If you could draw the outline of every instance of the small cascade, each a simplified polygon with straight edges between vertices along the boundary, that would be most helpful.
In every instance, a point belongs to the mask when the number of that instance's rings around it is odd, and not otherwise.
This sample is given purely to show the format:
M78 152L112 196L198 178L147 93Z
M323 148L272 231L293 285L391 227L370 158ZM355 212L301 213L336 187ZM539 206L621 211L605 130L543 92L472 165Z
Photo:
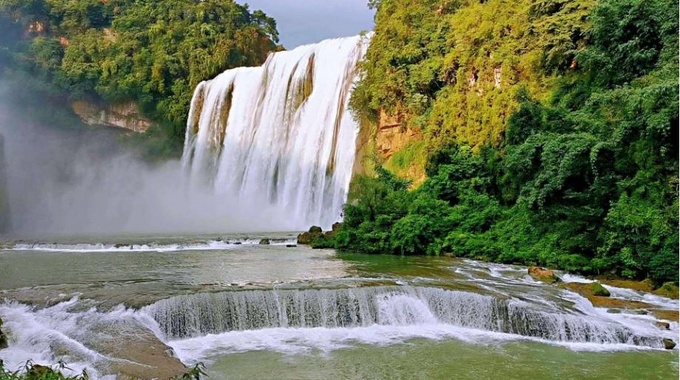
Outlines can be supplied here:
M287 218L291 229L303 229L312 224L328 227L341 218L341 211L346 199L354 161L358 126L348 111L348 102L357 74L357 65L365 53L367 42L360 36L329 40L270 55L263 66L228 70L212 80L200 83L195 90L188 119L183 159L183 164L195 183L211 186L216 193L238 199L243 206L257 209L270 204Z
M162 300L142 310L158 322L161 330L170 338L183 338L234 331L241 331L271 328L341 328L364 327L375 325L392 326L431 325L441 324L543 339L551 341L608 344L624 344L660 347L660 339L637 335L630 329L615 322L564 310L544 311L529 303L512 299L507 300L473 293L421 287L368 287L347 289L241 291L190 295Z

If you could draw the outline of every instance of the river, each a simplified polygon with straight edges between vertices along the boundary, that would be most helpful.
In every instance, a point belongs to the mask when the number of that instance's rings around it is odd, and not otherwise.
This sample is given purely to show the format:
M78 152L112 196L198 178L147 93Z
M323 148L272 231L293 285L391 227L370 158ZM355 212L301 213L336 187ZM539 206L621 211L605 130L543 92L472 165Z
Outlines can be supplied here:
M657 319L643 310L610 310L595 307L577 293L532 280L524 267L449 258L374 256L343 254L296 245L293 232L243 235L141 236L55 239L17 243L0 250L0 314L11 345L0 353L8 369L19 369L28 359L53 365L62 359L76 374L85 368L93 379L116 379L115 373L146 377L176 375L185 366L205 362L210 379L448 379L452 378L561 379L678 379L678 350L663 350L662 338L678 339L678 321L669 321L670 330L657 327ZM613 297L642 300L658 309L677 310L679 301L609 286ZM587 281L579 277L560 274L565 281ZM259 244L265 237L271 244Z

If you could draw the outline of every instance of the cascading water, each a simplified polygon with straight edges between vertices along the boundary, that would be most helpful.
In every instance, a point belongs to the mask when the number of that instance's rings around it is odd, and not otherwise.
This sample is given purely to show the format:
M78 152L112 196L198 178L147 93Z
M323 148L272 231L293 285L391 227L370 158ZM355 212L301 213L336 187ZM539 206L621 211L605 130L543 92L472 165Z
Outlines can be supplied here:
M640 345L661 348L660 339L638 334L624 326L610 321L563 310L541 311L526 302L511 299L507 300L466 292L445 290L436 288L399 286L401 287L371 287L355 289L279 290L228 292L175 297L163 300L144 308L144 312L153 317L167 336L173 338L182 338L233 331L242 331L273 328L350 328L374 326L406 326L445 325L538 338L555 342L567 342Z
M314 223L327 227L341 218L341 210L346 199L354 161L358 127L348 109L348 102L357 74L357 65L364 55L367 43L362 36L346 38L329 40L270 55L262 67L230 69L212 80L200 83L194 94L188 119L183 162L194 181L208 183L219 194L236 197L243 206L258 209L268 204L279 212L278 216L288 218L290 229L303 229Z

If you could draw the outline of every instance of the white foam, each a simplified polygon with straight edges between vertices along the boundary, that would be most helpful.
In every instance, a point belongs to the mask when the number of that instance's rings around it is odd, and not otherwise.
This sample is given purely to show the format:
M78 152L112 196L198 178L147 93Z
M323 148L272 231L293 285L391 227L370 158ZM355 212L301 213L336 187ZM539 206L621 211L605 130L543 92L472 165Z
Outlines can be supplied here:
M563 273L560 278L563 282L568 283L592 283L596 281L592 280L576 275L567 273Z
M83 243L72 244L54 243L18 243L11 249L17 251L69 252L97 252L101 253L120 252L168 252L191 251L220 250L227 250L245 246L259 245L261 239L242 239L225 241L219 240L212 240L204 242L181 244L109 244L97 243L93 244ZM296 244L296 239L288 239L284 240L274 239L269 245L281 245Z
M421 338L434 340L455 339L471 344L490 345L512 341L531 341L560 346L577 351L602 352L613 351L654 350L654 348L622 344L608 344L557 342L536 338L467 328L438 323L417 324L419 325L397 326L374 325L365 327L343 328L309 328L305 329L283 328L230 332L168 342L183 362L191 364L201 361L205 361L220 355L250 351L272 351L287 354L305 354L316 350L328 352L361 344L384 346L406 342L411 339Z

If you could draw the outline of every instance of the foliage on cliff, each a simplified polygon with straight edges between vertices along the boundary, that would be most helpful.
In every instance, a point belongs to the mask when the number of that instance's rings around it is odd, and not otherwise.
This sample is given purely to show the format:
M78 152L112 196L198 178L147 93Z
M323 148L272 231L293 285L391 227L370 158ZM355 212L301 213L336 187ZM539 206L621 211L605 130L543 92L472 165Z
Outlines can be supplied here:
M500 145L508 118L519 106L515 96L520 87L527 88L532 95L540 99L545 98L551 85L558 76L573 69L575 55L585 47L589 25L587 16L595 0L515 0L509 3L504 1L452 0L383 0L373 3L378 7L374 36L363 65L364 77L356 88L351 104L354 110L363 117L376 120L381 110L399 117L403 122L423 130L430 144L430 152L437 147L452 143L466 143L474 147L490 144Z
M538 50L541 64L534 68L533 80L520 76L510 89L515 107L506 102L500 108L485 99L487 92L457 90L458 82L445 83L432 97L433 107L421 113L409 108L409 115L446 115L435 124L427 125L431 150L427 167L428 180L419 188L409 192L405 183L382 170L376 178L357 178L352 188L353 201L345 208L345 222L335 242L339 249L377 253L414 254L447 254L506 262L550 266L586 273L611 273L634 278L652 278L657 284L678 279L678 21L675 13L678 3L672 0L602 0L577 18L586 32L568 49L557 49L554 61L544 45ZM407 96L419 93L404 85L406 91L393 100L385 99L387 88L372 81L373 58L384 40L394 38L407 45L413 42L409 35L377 36L372 46L362 91L353 105L366 112L374 112L378 106L403 107ZM558 23L546 30L574 29L563 11L583 2L576 1L544 0L532 4ZM405 29L409 27L407 15L419 15L416 4L406 0L383 0L379 5L377 33L383 30L381 15L387 9L401 12ZM456 5L452 15L478 10L479 17L484 18L484 9L498 9L499 0L431 3ZM449 104L447 115L435 110L445 97L450 100L454 95L461 99L476 98L486 104L483 108L467 107L460 112L455 104ZM456 54L477 56L480 45L466 45ZM402 74L405 83L420 78L408 64ZM534 30L528 40L541 41L552 38ZM505 42L524 47L529 42L497 40L501 52ZM474 22L462 34L474 39ZM475 64L479 67L495 62L489 56ZM505 6L519 10L524 2L519 0ZM463 125L470 135L450 126L456 123ZM485 117L468 117L473 111ZM504 122L498 113L508 113ZM395 78L388 75L387 85ZM447 70L437 70L438 77Z
M1 0L0 5L0 28L3 32L0 42L0 61L12 70L5 76L12 76L17 71L27 72L36 87L56 98L66 94L71 100L82 99L110 102L132 100L140 104L145 114L160 123L165 130L160 134L171 136L177 142L182 140L185 121L194 87L201 81L211 78L226 69L240 66L261 64L270 51L277 49L278 36L275 21L260 11L251 12L248 8L230 1L209 0L205 1L181 0L152 1L148 0Z

